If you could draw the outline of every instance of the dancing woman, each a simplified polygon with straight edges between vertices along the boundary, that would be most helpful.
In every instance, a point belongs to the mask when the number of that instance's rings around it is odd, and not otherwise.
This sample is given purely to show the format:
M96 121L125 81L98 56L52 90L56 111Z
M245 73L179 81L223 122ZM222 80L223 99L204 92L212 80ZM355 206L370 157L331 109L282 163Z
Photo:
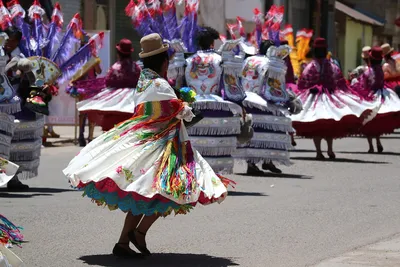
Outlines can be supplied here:
M113 251L115 256L131 258L139 256L129 248L129 241L145 256L151 255L146 245L145 236L152 225L160 216L164 217L172 213L179 214L186 214L198 203L205 205L215 202L222 202L227 194L227 186L231 181L216 175L210 166L192 146L189 140L183 120L189 121L194 117L188 105L177 98L173 89L164 78L168 69L168 44L163 44L160 35L154 33L141 38L142 53L138 54L143 61L144 68L141 73L137 88L133 95L135 110L133 117L123 122L94 140L83 149L70 163L64 172L72 185L79 188L99 205L104 205L112 209L120 209L127 214L120 238Z
M141 69L132 57L133 49L131 41L127 39L122 39L116 46L118 61L111 66L108 72L102 87L98 86L98 93L94 96L78 103L78 111L88 115L89 120L93 121L105 131L109 130L120 122L130 118L132 116L132 112L134 105L132 98L134 90L136 87Z
M360 95L348 87L339 67L326 58L327 52L327 44L325 39L321 38L317 38L314 42L314 58L312 62L307 65L298 82L298 95L303 103L303 110L297 115L292 115L293 126L296 131L296 135L313 139L317 152L316 158L321 160L325 159L321 149L321 142L323 138L327 141L328 149L328 157L335 160L336 156L333 150L333 139L337 138L341 138L358 133L366 116L375 108L373 104L363 100Z
M376 140L378 154L383 152L383 147L380 139L380 135L393 133L395 129L400 128L400 100L397 94L391 89L386 87L384 80L384 73L382 69L382 62L383 56L381 47L374 47L369 54L369 66L357 82L353 85L354 89L365 95L365 98L372 98L372 100L379 109L376 116L370 121L365 124L360 130L363 135L367 136L369 147L368 153L374 153L373 138L377 139Z

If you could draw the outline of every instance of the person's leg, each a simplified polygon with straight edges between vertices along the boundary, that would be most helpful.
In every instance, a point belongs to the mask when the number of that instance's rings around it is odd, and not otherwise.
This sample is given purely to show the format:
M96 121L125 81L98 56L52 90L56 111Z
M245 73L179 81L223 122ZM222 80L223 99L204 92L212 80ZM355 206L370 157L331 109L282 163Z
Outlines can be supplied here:
M95 123L91 122L88 119L89 123L89 129L88 142L91 142L94 138L94 133Z
M118 243L122 246L128 249L129 247L129 238L128 233L136 229L143 217L143 215L138 215L134 216L131 212L128 212L126 216L124 224Z
M59 134L55 133L55 132L52 125L49 125L47 128L48 134L49 132L50 137L55 138L59 138L60 136Z
M380 136L377 136L376 139L378 153L382 153L384 149L383 150L383 146L381 142Z
M371 136L367 136L367 139L369 147L368 153L374 153L373 141L373 137Z
M86 146L86 143L84 135L86 120L85 114L79 113L79 145L82 147Z
M130 249L129 244L130 240L129 237L129 233L135 229L139 223L143 216L143 215L134 216L131 212L128 212L126 216L124 224L118 243L115 244L113 251L113 255L114 255L121 258L136 258L142 256L134 251L135 250Z
M333 151L333 138L326 138L327 145L328 149L327 153L330 159L335 159L336 157L335 153Z
M317 153L316 158L319 159L325 159L324 155L322 154L321 145L322 138L320 137L314 137L313 140L316 150Z
M290 133L291 141L291 143L293 147L297 146L297 144L294 138L294 133L292 133L294 132Z
M130 240L140 252L144 255L151 255L150 251L147 248L146 242L145 238L147 233L150 228L154 223L160 216L158 214L154 214L150 216L145 216L139 224L135 231L129 233L130 239Z

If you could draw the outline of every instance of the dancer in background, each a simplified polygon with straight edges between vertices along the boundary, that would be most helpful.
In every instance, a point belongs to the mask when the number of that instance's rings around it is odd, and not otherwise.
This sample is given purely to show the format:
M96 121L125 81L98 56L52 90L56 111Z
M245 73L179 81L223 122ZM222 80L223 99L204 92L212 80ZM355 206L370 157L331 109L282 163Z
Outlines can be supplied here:
M384 57L384 62L383 67L385 83L386 88L389 88L398 91L400 94L400 63L398 63L396 59L393 58L394 49L388 44L386 43L381 46L383 55Z
M145 256L151 256L146 244L146 236L148 231L158 218L168 216L173 212L177 214L186 214L198 203L205 205L223 201L227 194L227 185L232 182L215 174L211 167L192 146L182 120L190 121L194 116L187 104L177 98L173 89L163 77L167 73L169 61L168 51L169 45L163 43L159 34L154 33L144 37L140 40L142 51L139 55L143 62L144 68L141 73L137 88L134 92L135 113L132 118L121 123L116 127L92 141L70 163L64 172L73 186L78 187L90 198L99 205L108 206L111 210L120 209L127 214L120 238L112 253L118 257L133 258L140 256L128 247L130 241Z
M93 87L95 91L98 87L99 81L103 86L103 79L96 80L97 75L100 75L102 71L100 64L101 62L100 58L97 57L90 61L82 68L82 72L79 73L79 77L74 77L70 83L70 85L67 89L67 93L74 97L78 96L79 102L96 94L96 92L93 92ZM95 122L89 121L86 114L79 112L79 139L78 137L79 145L82 147L86 146L86 142L84 134L86 122L88 120L89 132L87 141L90 142L93 138ZM81 41L81 48L88 43L89 38L87 37Z
M383 55L381 47L375 47L370 51L368 59L369 66L359 78L359 79L353 86L355 90L365 95L365 98L371 98L373 102L379 109L376 116L372 120L368 122L361 128L360 132L367 137L369 148L368 153L374 153L373 139L375 138L378 153L383 153L383 146L379 137L383 135L393 133L395 129L400 128L400 100L398 95L391 89L386 87L384 81L384 74L382 68L382 63Z
M9 190L21 191L29 189L29 186L22 184L18 179L29 179L37 176L40 163L41 148L44 124L44 115L49 115L49 109L48 105L54 95L58 94L57 84L62 84L70 80L75 74L91 57L96 56L101 46L104 33L99 33L90 38L89 43L77 51L71 51L71 46L79 43L83 35L83 23L78 13L71 20L63 36L63 20L59 4L55 5L51 21L47 23L41 19L45 13L38 0L35 0L29 10L29 24L24 10L17 1L11 1L7 10L0 0L0 8L2 12L2 18L12 18L12 21L7 20L0 24L10 37L5 46L10 61L5 68L15 86L18 95L21 99L21 111L15 114L15 130L12 137L10 160L20 166L17 175L8 184ZM49 29L43 33L42 28Z
M98 94L82 101L77 104L79 113L88 114L89 120L102 127L103 131L106 131L112 128L117 124L131 117L133 113L134 104L132 100L133 92L137 85L141 69L132 57L133 49L131 41L127 39L122 39L116 46L118 61L112 65L108 71L103 88ZM100 84L96 88L101 88Z
M204 117L202 121L189 130L189 134L193 144L216 172L233 173L234 161L231 154L236 150L236 135L240 134L240 118L242 114L242 108L237 104L223 99L222 94L221 82L222 70L222 57L214 51L214 41L219 39L219 34L215 29L208 27L204 27L199 30L196 37L199 49L195 54L187 59L187 64L185 74L187 85L191 88L196 91L197 96L193 106L201 112ZM224 79L234 78L233 75Z
M293 126L296 131L296 135L308 138L312 138L317 152L316 158L321 160L325 159L321 149L321 143L322 139L326 139L328 146L328 157L335 160L336 156L333 150L333 139L345 137L350 135L357 134L366 118L372 111L375 107L373 104L363 100L360 95L348 87L339 67L326 58L327 52L327 44L325 39L321 38L316 38L313 46L315 58L307 66L300 77L298 83L299 97L303 103L303 109L300 114L292 116Z
M277 163L289 166L290 162L289 150L291 147L291 139L288 132L292 131L291 119L286 117L284 111L288 109L277 103L289 101L289 96L286 90L285 82L286 70L284 59L279 58L278 54L289 56L290 47L286 46L279 48L274 46L274 41L270 40L266 40L261 43L259 51L259 55L247 58L243 65L242 74L242 84L247 96L243 103L247 113L252 115L253 120L254 136L248 144L240 146L235 154L235 158L246 159L248 166L247 173L251 175L260 175L264 173L257 166L258 163L262 163L262 169L277 173L282 173L282 171L274 165Z
M350 81L351 85L353 85L358 82L358 78L368 69L369 63L369 55L371 51L371 47L369 46L365 46L364 48L363 46L361 57L363 60L363 65L359 66L350 73Z

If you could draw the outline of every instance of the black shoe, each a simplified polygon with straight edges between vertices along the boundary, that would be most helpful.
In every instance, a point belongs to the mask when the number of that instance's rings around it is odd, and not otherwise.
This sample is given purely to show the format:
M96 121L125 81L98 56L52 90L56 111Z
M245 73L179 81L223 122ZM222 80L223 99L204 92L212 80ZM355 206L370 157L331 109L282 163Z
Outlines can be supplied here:
M252 176L264 175L264 172L259 169L255 164L251 163L249 163L248 166L247 171L247 175L254 175Z
M25 192L29 190L29 186L24 184L23 183L19 181L15 182L16 181L10 181L7 185L7 190L10 192Z
M83 138L79 138L78 142L79 140L79 146L81 147L85 147L86 146L86 142L84 138L82 137Z
M283 173L281 172L283 171L278 168L272 163L263 163L262 168L265 170L267 170L273 173L279 174Z
M129 259L136 258L142 258L144 257L140 254L130 249L128 251L127 249L122 247L118 242L114 247L112 253L115 256L119 258Z
M384 149L383 146L379 146L377 147L378 153L382 153Z
M136 233L140 234L144 236L145 236L145 234L137 230L134 230L130 232L129 231L128 236L131 243L141 252L143 256L151 256L151 252L147 249L146 245L143 246L138 243L136 239Z

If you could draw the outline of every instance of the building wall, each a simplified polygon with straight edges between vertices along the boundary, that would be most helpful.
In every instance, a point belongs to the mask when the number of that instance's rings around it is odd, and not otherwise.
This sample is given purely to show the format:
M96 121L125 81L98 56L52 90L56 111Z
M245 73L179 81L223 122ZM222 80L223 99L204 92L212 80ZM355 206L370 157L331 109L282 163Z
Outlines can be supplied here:
M117 44L120 39L125 38L129 39L132 41L134 49L133 56L136 59L138 59L138 54L141 50L140 45L140 37L134 29L129 17L125 15L125 7L129 4L130 0L116 0L115 29L115 41ZM113 46L109 49L115 49Z
M83 18L83 15L81 11L81 0L52 0L53 5L57 2L59 2L61 6L61 11L63 12L64 18L64 24L65 26L68 25L68 24L72 18L76 13L80 13Z
M370 46L372 45L373 37L373 30L371 26L359 23L352 20L348 18L346 24L346 30L345 41L344 48L345 46L344 57L344 62L342 62L343 68L343 72L347 73L348 70L352 70L361 64L361 55L362 47L367 45ZM364 39L363 36L363 27L364 29Z

